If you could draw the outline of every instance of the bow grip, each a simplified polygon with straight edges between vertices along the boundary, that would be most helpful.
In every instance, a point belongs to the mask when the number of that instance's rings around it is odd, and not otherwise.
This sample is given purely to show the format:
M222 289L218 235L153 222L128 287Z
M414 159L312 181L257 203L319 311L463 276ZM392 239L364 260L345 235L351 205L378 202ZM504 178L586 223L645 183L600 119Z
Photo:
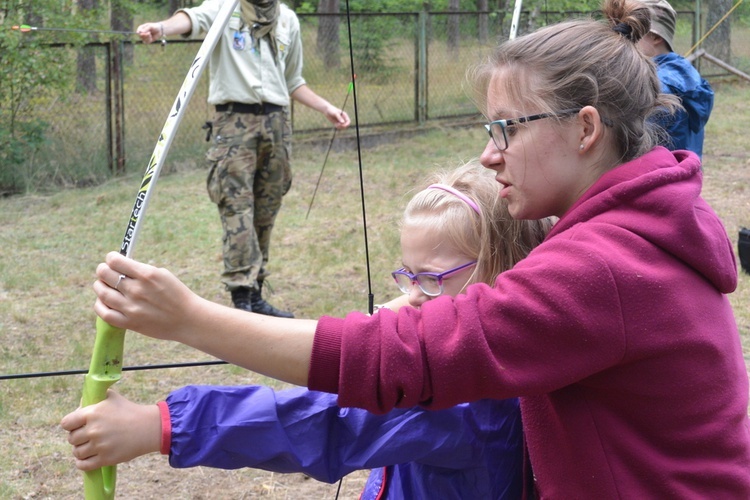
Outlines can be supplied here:
M97 316L96 325L96 338L89 371L85 377L81 402L82 407L97 403L106 399L107 389L121 378L125 329L113 327ZM116 479L116 466L107 466L96 470L85 472L84 481L84 495L86 500L109 500L114 498Z

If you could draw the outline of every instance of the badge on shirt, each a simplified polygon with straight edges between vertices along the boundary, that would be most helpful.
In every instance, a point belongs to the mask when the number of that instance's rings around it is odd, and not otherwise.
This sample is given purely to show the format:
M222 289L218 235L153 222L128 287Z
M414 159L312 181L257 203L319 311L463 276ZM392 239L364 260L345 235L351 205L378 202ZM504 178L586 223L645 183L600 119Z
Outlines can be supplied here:
M245 43L245 38L242 32L240 31L235 31L233 38L233 48L240 51L245 49L246 41Z

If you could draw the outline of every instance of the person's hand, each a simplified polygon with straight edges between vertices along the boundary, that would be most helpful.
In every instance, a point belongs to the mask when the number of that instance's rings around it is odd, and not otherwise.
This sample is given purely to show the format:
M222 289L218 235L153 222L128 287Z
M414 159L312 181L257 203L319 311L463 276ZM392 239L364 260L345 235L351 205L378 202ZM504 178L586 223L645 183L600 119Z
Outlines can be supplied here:
M391 310L395 312L398 312L400 308L410 306L409 299L409 295L403 294L383 304L381 304L381 308L386 308Z
M327 119L339 130L347 128L351 122L349 117L347 113L343 110L336 108L332 106L329 106L324 113Z
M145 23L139 26L136 30L137 35L140 37L143 43L148 44L161 39L164 35L163 28L163 24L158 22L154 23L150 21L149 23Z
M158 268L129 259L116 252L110 252L106 258L106 262L98 265L96 273L99 280L94 283L93 287L97 297L94 310L104 321L113 326L138 332L151 337L159 339L182 341L196 322L191 319L191 315L200 314L201 306L205 301L195 294L168 270Z
M106 399L102 402L78 409L62 418L60 426L69 433L68 441L73 447L76 468L87 471L128 461L145 454L160 451L161 439L161 417L158 405L139 405L128 400L113 390L109 390Z

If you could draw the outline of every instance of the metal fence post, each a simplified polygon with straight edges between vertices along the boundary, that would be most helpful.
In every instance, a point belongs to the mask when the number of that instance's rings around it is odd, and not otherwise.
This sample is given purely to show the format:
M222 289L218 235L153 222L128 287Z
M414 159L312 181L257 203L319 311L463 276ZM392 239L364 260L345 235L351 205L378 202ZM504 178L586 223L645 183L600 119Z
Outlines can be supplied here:
M416 118L419 125L423 127L428 117L427 88L427 26L428 12L423 8L419 13L418 19L417 42L417 48L418 54L416 60L417 67L415 72L417 80L416 85Z
M113 103L114 105L114 139L115 165L116 173L120 175L125 174L125 141L124 118L124 86L122 66L124 43L120 40L113 40L113 70L111 76L113 81L114 95Z
M105 117L106 125L107 157L107 161L109 172L115 173L114 162L113 135L112 110L112 74L113 58L112 54L113 50L113 42L105 45L106 54L105 91L106 100Z

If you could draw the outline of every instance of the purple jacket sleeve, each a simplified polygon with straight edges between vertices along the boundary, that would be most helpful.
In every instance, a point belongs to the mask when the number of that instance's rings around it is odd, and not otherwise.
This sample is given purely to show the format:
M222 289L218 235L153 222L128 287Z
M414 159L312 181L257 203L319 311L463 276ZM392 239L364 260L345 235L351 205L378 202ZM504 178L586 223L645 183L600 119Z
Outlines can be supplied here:
M359 409L337 407L335 396L299 388L281 391L259 386L224 387L208 386L189 386L171 393L167 399L172 425L170 464L178 468L201 465L227 469L250 467L279 472L303 472L318 480L331 483L353 471L409 462L420 463L419 469L449 470L453 478L469 469L474 477L479 470L488 483L508 483L517 476L520 466L521 447L520 416L517 400L494 401L486 400L441 411L430 411L419 409L395 410L385 415L375 415ZM420 481L430 481L428 472Z

